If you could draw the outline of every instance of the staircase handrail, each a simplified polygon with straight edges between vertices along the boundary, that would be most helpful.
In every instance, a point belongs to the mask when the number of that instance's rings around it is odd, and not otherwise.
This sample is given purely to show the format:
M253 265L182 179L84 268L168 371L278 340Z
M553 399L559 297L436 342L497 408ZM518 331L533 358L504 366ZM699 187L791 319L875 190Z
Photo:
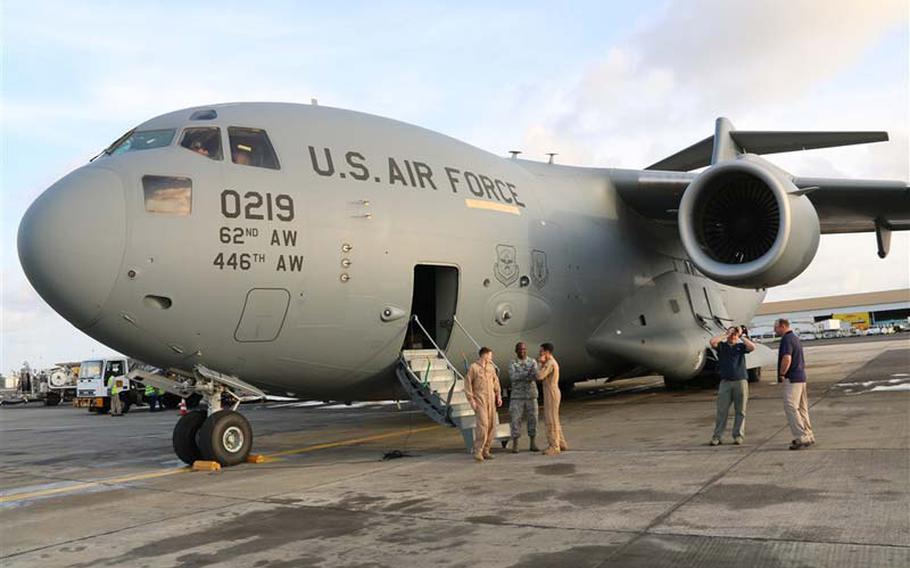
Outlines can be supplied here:
M460 373L455 365L450 361L445 353L436 343L432 337L424 327L416 314L411 317L433 346L455 375L452 383L449 388L446 399L445 407L445 411L447 418L451 410L451 402L456 384L459 378L463 381L465 380L464 376Z
M478 350L482 347L471 334L467 330L461 323L458 319L457 316L453 315L453 322L465 335L475 346ZM501 370L495 362L491 361L498 372L501 372Z
M482 347L471 334L467 330L461 323L456 316L453 315L453 321L458 327L467 337L475 346L478 350Z

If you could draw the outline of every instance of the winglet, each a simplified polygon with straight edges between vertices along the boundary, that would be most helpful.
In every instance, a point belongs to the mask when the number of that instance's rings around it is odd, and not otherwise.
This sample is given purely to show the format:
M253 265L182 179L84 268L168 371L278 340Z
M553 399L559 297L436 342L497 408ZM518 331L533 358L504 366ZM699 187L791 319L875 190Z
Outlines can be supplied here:
M735 128L730 120L724 117L720 117L716 120L711 161L712 165L722 161L735 159L737 155L742 154L743 150L732 136Z
M838 131L824 132L802 131L746 131L736 130L729 119L721 117L716 120L714 136L706 138L644 169L647 170L689 171L734 158L741 153L768 154L887 141L889 133L882 131Z

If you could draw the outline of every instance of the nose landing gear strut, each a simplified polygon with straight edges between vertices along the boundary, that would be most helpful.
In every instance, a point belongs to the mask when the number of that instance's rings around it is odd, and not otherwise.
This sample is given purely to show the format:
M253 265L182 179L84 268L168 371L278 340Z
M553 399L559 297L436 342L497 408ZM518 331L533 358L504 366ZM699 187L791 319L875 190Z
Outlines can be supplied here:
M193 377L173 378L141 368L131 372L131 377L185 398L194 393L202 396L207 408L194 410L181 417L175 426L172 439L175 452L180 459L188 464L201 460L215 461L224 466L236 465L245 462L251 451L253 439L252 427L247 419L237 409L244 397L265 398L265 393L235 377L222 374L197 364Z

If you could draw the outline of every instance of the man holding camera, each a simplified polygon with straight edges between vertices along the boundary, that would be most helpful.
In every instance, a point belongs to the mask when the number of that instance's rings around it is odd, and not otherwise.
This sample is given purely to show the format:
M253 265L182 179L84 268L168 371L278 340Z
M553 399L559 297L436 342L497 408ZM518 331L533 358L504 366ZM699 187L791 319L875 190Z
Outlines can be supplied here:
M710 343L711 347L716 350L718 359L718 371L720 378L716 406L715 430L710 445L715 446L720 445L727 420L730 405L734 405L735 415L732 435L734 444L741 445L744 440L744 425L748 394L748 378L745 359L746 354L755 350L755 344L747 337L742 334L742 328L735 326L728 328L725 334L711 338Z

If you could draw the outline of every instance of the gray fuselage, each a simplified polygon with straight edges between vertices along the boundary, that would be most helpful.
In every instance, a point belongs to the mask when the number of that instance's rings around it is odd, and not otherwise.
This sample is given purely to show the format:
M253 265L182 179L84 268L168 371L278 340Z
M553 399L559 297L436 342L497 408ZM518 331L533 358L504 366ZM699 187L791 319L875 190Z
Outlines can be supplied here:
M636 215L619 197L612 181L630 171L570 167L499 157L443 135L380 117L326 107L265 103L214 106L215 120L188 120L195 108L167 114L144 123L136 130L177 129L173 142L165 147L103 156L61 180L36 201L20 228L20 251L27 274L45 299L86 333L117 350L160 367L190 370L197 362L278 394L349 400L394 396L396 381L392 371L408 335L417 264L456 267L455 315L477 342L491 347L501 367L509 358L516 342L553 342L566 380L613 376L647 366L640 356L626 358L594 349L588 342L624 301L642 296L642 316L623 317L621 325L661 325L662 320L704 334L683 289L665 288L655 300L646 294L664 274L672 273L721 293L730 322L747 323L764 297L764 291L734 289L714 283L690 268L674 227L659 226ZM219 126L226 150L228 126L263 129L277 154L280 170L233 163L228 151L216 161L179 145L183 128ZM149 213L144 204L143 176L174 176L192 179L191 213L183 215ZM473 342L441 314L434 325L447 340L446 353L459 367L477 355ZM684 307L671 313L656 305L671 300ZM645 308L662 310L651 324L645 323ZM53 237L38 233L51 227L63 232Z

